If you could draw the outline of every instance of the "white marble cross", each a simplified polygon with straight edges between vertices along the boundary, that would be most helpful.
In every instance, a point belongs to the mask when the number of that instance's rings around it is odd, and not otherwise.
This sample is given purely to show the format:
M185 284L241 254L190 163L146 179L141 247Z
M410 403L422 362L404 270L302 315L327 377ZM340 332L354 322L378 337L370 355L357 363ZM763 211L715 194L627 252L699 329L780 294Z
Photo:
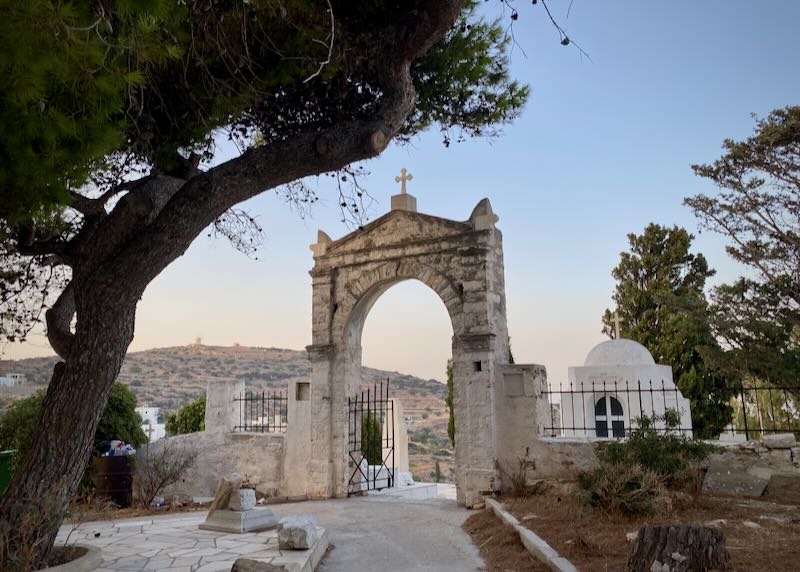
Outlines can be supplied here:
M395 177L395 182L401 183L401 194L407 194L406 186L406 182L413 180L413 175L408 172L406 168L401 168L401 175Z
M620 336L620 323L624 321L619 315L618 312L615 312L612 321L614 322L615 328L615 338L617 339L621 339Z

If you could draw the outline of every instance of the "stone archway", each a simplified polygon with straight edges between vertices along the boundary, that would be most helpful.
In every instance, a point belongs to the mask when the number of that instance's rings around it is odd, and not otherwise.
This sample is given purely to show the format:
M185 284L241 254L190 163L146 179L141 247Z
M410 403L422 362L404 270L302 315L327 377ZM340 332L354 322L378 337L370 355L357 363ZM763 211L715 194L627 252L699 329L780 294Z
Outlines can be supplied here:
M287 442L287 493L319 497L345 496L348 477L346 437L347 397L355 395L361 381L361 333L369 311L380 296L393 285L407 279L417 279L435 291L447 308L453 327L454 406L456 419L456 480L459 504L470 507L482 504L482 496L492 490L498 438L495 389L509 360L502 244L502 235L495 225L498 219L487 199L481 200L465 223L418 213L412 196L403 194L393 197L391 212L360 229L334 242L320 230L317 243L311 246L315 263L311 271L313 294L312 345L307 347L313 370L311 381L304 393L306 403L298 403L300 390L290 403L290 414L307 417L308 431L294 431Z

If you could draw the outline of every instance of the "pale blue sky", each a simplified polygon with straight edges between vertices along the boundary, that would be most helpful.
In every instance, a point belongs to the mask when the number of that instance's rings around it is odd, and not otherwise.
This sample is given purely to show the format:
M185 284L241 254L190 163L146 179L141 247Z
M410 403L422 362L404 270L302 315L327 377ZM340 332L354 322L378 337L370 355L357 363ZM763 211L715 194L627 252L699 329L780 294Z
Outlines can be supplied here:
M582 61L576 49L561 46L540 5L519 1L520 16L514 30L518 45L511 58L515 77L532 85L532 96L522 116L497 140L478 139L444 148L437 132L418 137L411 146L394 147L365 166L372 173L365 183L377 202L373 219L388 210L388 197L398 191L392 177L405 165L415 176L409 188L422 212L463 220L482 197L490 197L504 235L509 328L517 362L544 363L553 382L565 379L568 365L580 365L592 346L601 340L600 317L614 288L610 273L626 243L627 232L640 232L648 222L682 225L696 233L696 220L681 203L684 196L699 192L714 193L714 187L692 175L690 164L715 160L724 137L745 138L752 130L751 112L763 115L777 107L799 103L800 2L690 1L666 2L574 0L569 20L564 20L568 0L550 0L550 7L573 38L590 54L593 62ZM337 239L350 230L341 223L333 191L320 179L319 190L325 204L317 205L311 219L301 220L271 192L248 202L268 236L257 261L249 260L222 242L199 237L186 254L153 282L140 303L133 350L188 343L198 335L208 344L233 344L302 348L310 342L310 245L320 227ZM441 378L449 355L451 330L444 307L434 294L419 283L407 282L392 288L379 300L368 319L363 341L365 365ZM741 270L728 260L719 237L702 233L695 243L719 272L716 281L733 279ZM8 346L5 358L48 354L44 338L35 336L27 347ZM484 5L486 11L500 16L498 1Z

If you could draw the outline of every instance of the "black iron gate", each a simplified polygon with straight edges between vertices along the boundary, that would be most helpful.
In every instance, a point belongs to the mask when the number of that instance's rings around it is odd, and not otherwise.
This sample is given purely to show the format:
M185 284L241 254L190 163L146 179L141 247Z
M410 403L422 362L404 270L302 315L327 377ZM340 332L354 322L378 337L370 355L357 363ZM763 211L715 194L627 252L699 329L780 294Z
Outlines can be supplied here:
M363 493L369 490L379 490L393 486L395 478L394 435L394 405L389 396L389 379L384 382L376 382L352 398L348 398L348 470L350 474L348 485L348 495Z

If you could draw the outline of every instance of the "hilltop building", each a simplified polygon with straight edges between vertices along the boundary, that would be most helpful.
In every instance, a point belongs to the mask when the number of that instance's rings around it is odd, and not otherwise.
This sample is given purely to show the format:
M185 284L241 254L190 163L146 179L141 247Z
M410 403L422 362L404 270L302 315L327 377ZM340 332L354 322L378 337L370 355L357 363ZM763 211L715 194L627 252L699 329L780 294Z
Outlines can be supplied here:
M26 378L25 374L19 373L8 373L0 376L0 387L11 387L23 384L26 382Z

